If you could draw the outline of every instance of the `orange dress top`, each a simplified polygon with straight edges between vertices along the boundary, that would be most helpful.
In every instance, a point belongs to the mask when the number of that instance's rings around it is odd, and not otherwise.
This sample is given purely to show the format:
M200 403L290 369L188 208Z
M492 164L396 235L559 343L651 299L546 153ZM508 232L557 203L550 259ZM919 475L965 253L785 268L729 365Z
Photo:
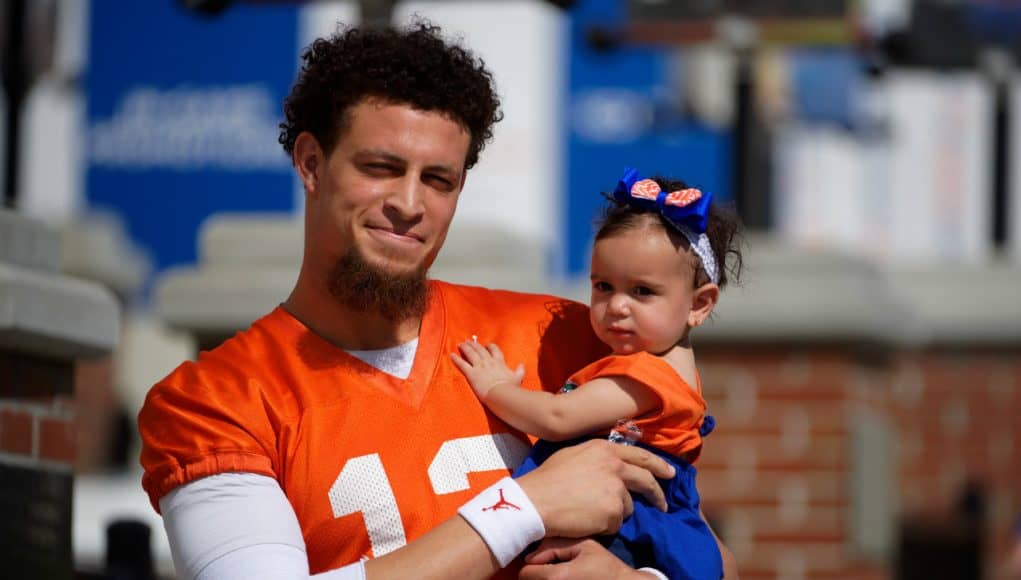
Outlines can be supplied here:
M700 380L696 379L697 383L693 389L665 360L646 352L641 352L630 355L605 357L594 362L572 375L568 382L578 387L597 378L604 377L623 376L632 379L646 387L658 397L660 402L659 408L632 421L642 432L642 443L694 463L703 444L699 430L706 415L707 405L703 397ZM568 391L560 396L571 396Z

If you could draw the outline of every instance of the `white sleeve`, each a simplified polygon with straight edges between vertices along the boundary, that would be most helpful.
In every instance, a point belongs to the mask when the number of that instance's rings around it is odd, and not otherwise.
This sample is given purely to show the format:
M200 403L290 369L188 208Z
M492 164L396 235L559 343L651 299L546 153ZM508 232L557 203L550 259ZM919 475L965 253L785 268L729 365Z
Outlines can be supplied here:
M266 476L250 473L225 473L203 478L175 488L159 501L176 571L183 580L284 579L351 580L365 580L365 570L363 561L310 577L305 545L298 521L288 500L276 480Z

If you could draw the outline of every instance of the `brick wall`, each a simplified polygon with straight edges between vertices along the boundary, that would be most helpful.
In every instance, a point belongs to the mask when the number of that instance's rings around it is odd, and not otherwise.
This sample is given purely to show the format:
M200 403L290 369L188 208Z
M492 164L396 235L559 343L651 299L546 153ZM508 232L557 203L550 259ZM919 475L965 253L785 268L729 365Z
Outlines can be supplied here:
M74 409L75 471L78 475L107 470L113 467L120 467L116 462L121 458L115 457L114 448L118 426L117 422L121 404L114 389L114 365L111 355L94 359L76 361L74 375L75 389L73 405Z
M1016 457L1021 447L1021 359L1016 351L946 350L892 352L855 350L833 346L761 346L710 345L696 347L704 391L719 427L708 439L700 465L699 484L707 514L716 521L738 560L742 579L865 579L894 577L896 544L887 557L862 557L851 536L853 503L851 438L856 410L867 410L880 416L890 428L894 477L898 489L899 509L890 515L899 530L901 521L952 517L962 487L972 478L987 488L989 504L987 566L991 571L1006 554L1010 524L1021 505L1021 465Z
M71 399L74 391L74 361L107 355L116 343L120 314L113 294L99 286L64 275L61 271L61 236L44 224L14 212L0 209L0 515L0 558L4 577L60 579L73 577L71 534L73 467L76 455L76 440Z
M75 456L75 442L71 396L73 391L73 369L69 363L0 351L0 451L3 462L16 465L45 465L56 470L71 471Z
M71 578L71 540L70 536L72 471L75 454L75 443L71 402L73 370L69 362L31 356L0 349L0 514L0 542L3 546L4 569L14 577Z
M1012 524L1021 510L1021 363L1021 352L1015 349L934 349L902 355L897 361L890 401L891 414L899 429L898 475L904 517L934 520L945 518L955 510L961 489L968 480L976 481L986 493L987 531L987 568L993 576L1008 552Z

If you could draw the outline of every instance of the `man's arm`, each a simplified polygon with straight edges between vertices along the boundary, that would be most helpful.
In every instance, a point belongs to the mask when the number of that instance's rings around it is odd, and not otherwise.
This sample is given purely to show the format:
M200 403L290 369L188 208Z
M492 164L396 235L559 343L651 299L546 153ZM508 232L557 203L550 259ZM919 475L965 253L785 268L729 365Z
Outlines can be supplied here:
M272 478L246 473L214 476L184 485L160 500L178 574L186 579L308 578L308 566L298 521L281 489ZM615 531L631 509L629 489L652 496L654 503L666 505L654 477L670 477L672 468L650 453L639 449L595 441L560 451L537 470L517 480L543 519L547 535L588 535ZM489 578L500 566L481 536L461 516L454 516L403 548L366 562L364 570L369 579L404 578L456 578L468 580ZM361 566L357 565L314 576L323 579L360 578Z
M724 578L728 580L739 580L736 560L733 554L722 542L715 532L705 516L704 512L700 509L700 515L706 523L718 545L721 554L724 574Z
M537 469L516 480L542 517L547 536L579 537L615 532L633 508L629 490L646 495L653 504L665 508L666 504L656 479L673 477L673 468L656 456L640 448L616 445L605 441L590 441L558 452ZM454 516L404 548L365 563L369 580L400 577L486 579L499 569L499 565L480 536L463 518Z

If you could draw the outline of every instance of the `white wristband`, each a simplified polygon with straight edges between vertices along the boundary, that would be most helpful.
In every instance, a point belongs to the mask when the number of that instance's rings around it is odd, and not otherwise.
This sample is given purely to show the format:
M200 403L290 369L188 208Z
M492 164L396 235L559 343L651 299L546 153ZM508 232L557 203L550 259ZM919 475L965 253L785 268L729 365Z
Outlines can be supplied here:
M505 567L519 555L528 545L545 537L545 528L539 513L515 480L509 477L505 477L462 506L458 512L484 540L501 567Z
M657 569L648 567L638 568L637 571L646 573L651 575L655 577L660 580L670 580L666 575Z

